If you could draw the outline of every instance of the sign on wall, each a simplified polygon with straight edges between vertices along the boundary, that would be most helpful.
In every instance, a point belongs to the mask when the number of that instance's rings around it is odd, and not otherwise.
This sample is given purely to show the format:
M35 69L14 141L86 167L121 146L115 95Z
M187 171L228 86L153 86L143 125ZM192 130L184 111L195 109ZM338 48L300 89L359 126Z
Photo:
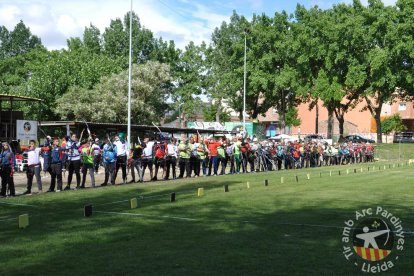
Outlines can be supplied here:
M20 120L16 120L16 138L22 140L37 140L37 132L38 122L36 121Z

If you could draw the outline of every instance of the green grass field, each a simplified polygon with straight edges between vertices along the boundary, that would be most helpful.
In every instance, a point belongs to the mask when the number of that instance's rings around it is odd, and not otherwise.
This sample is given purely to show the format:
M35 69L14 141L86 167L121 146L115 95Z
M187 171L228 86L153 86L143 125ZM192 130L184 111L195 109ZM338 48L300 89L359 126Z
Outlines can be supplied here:
M380 148L382 156L379 162L352 166L332 167L193 179L179 181L157 182L29 196L0 200L0 275L186 275L190 274L231 275L345 275L361 273L353 264L344 258L341 239L345 221L354 218L355 211L370 207L381 206L401 218L405 232L404 250L390 273L400 275L411 274L414 269L414 239L413 194L414 164L398 166L398 145L387 145ZM18 230L16 216L25 213L30 215L30 227ZM403 145L401 164L413 156L414 145ZM83 217L83 206L92 203L94 214L88 218ZM130 209L128 199L138 197L138 209ZM205 195L198 198L196 193L199 187L205 188ZM177 192L177 202L169 202L171 192ZM225 193L223 188L225 184L229 185L229 192ZM263 184L265 179L270 180L267 187Z

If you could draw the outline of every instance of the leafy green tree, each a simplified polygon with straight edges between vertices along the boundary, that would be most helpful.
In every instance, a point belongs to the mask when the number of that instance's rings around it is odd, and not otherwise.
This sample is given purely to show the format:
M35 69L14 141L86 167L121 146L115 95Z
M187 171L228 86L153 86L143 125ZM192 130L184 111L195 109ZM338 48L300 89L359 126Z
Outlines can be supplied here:
M298 110L296 107L290 106L292 107L289 107L286 113L286 118L285 120L286 126L294 126L296 127L301 125L301 120L298 116Z
M56 112L60 115L61 119L84 119L99 122L126 123L127 117L128 69L103 80L92 89L88 89L77 87L72 87L61 97L57 101L57 105ZM132 117L132 123L149 124L153 121L158 122L168 107L166 101L170 92L168 84L171 80L169 68L167 65L152 61L139 65L134 65L132 75L132 93L131 97Z
M32 49L43 46L42 45L40 38L32 34L29 28L21 21L14 27L13 31L9 31L3 26L0 27L0 58L6 58L15 56L26 53Z
M384 119L381 123L381 128L383 133L387 135L388 135L393 132L398 132L403 131L407 129L406 125L404 124L400 116L401 115L397 113Z
M179 60L175 67L174 80L176 87L172 96L173 99L177 104L182 103L181 109L182 111L182 124L185 125L187 120L202 110L202 103L199 97L203 94L205 85L204 81L205 77L203 74L206 70L204 54L206 46L204 43L197 47L192 41L185 47L185 51L181 53Z
M215 103L211 103L209 104L204 106L203 114L204 116L204 121L211 122L229 122L231 117L230 114L222 109L222 106L218 105ZM217 118L217 114L219 114L219 117L217 121ZM217 111L220 109L222 111Z
M56 120L58 117L55 112L56 106L56 100L64 94L73 86L89 89L93 87L100 81L103 76L107 76L121 71L123 63L122 59L113 59L109 57L90 53L81 48L73 50L52 51L48 53L43 64L37 70L33 71L30 79L27 84L30 87L29 96L37 97L42 99L39 110L33 109L34 113L39 114L40 120Z
M400 82L401 64L399 64L399 57L393 50L399 39L397 35L397 24L398 26L397 13L395 7L384 6L382 2L378 0L370 0L367 7L363 9L364 23L362 27L366 34L367 40L365 46L367 48L365 56L366 60L365 67L367 87L362 95L366 103L366 107L374 118L377 126L377 141L382 143L381 119L380 117L383 104L392 100L396 95L395 93Z
M102 44L100 31L97 27L92 24L89 25L91 26L85 28L83 35L83 42L84 46L88 52L96 54L100 54L102 49Z

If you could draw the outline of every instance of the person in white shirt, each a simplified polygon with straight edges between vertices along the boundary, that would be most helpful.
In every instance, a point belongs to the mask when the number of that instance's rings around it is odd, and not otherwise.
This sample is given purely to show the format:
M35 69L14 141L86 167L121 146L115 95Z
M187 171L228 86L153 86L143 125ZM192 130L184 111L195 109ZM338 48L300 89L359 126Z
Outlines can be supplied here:
M166 174L164 178L164 180L169 180L170 170L172 167L172 175L173 179L176 179L176 168L178 152L178 148L176 144L176 140L175 138L171 138L171 140L167 147L166 166Z
M119 139L124 137L123 136L122 134L118 134L120 135L115 135L113 144L116 146L117 150L117 156L115 172L115 181L117 176L119 168L121 168L122 172L123 185L124 184L126 184L127 178L127 170L126 172L128 154L127 150L127 146L124 140Z
M142 163L142 180L144 177L145 171L148 166L150 173L150 179L154 178L153 177L153 150L155 142L153 141L149 141L149 138L144 138L144 145Z
M99 138L95 138L95 142L92 146L91 149L93 154L94 160L94 169L95 173L98 173L99 167L101 162L101 158L102 158Z
M81 179L80 172L80 168L81 164L79 148L80 146L80 142L79 142L76 134L72 134L71 139L67 142L66 147L68 162L69 163L68 168L68 176L67 185L64 190L70 190L70 186L72 181L73 174L74 172L76 176L77 186L78 189L80 186Z
M28 158L27 161L27 169L26 173L27 179L27 189L25 193L23 193L27 195L31 194L32 183L33 181L33 177L36 176L36 179L38 187L38 192L41 193L42 191L42 183L40 171L41 171L41 167L40 158L41 148L37 147L36 148L36 143L34 140L30 140L29 144L29 148L27 151Z

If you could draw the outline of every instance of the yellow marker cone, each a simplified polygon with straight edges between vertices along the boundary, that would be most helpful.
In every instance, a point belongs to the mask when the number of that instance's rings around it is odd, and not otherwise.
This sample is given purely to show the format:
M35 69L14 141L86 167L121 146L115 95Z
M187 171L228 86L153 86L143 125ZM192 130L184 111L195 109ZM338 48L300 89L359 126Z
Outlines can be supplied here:
M363 168L361 166L360 172L361 170L361 174L363 172Z
M330 171L330 178L332 175L332 171Z
M310 180L310 175L311 174L307 173L307 179Z
M349 169L348 170L347 168L346 173L349 174Z
M131 209L133 209L137 208L138 204L137 198L132 198L131 200L130 198L130 203Z
M284 177L281 177L281 184L285 183L284 182Z
M248 181L247 183L247 187L249 190L250 186L250 183Z
M23 214L18 217L18 222L19 228L25 228L29 226L29 215L27 214Z
M198 194L197 192L198 197L200 197L204 195L204 188L198 188Z

